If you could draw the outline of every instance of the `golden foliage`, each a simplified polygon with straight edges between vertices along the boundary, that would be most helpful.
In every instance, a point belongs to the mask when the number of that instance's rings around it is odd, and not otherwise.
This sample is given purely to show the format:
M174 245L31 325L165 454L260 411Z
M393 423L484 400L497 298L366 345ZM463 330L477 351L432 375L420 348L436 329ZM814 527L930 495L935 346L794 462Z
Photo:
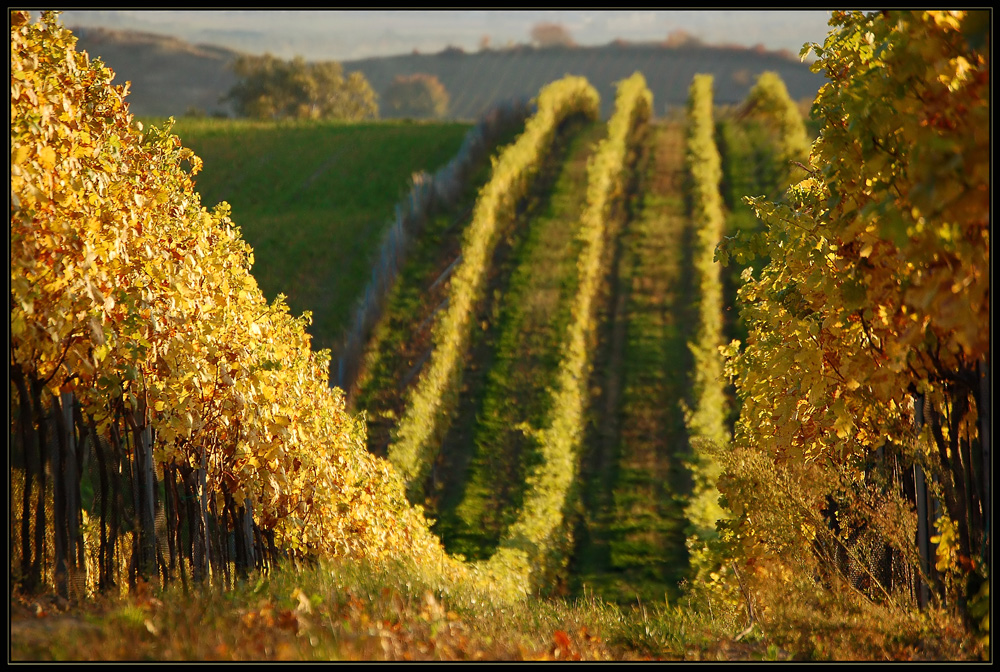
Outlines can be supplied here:
M274 531L279 545L289 553L378 557L410 553L431 557L443 553L418 509L410 508L392 467L365 452L363 423L345 413L342 391L328 387L329 353L312 351L305 328L310 316L291 317L281 297L268 305L250 271L253 256L223 204L210 211L202 206L191 179L201 163L167 127L143 129L128 112L125 88L111 85L113 72L74 49L75 39L49 12L33 25L25 13L13 13L11 31L11 282L12 364L32 380L43 381L52 396L71 389L103 434L119 409L154 430L153 454L157 464L205 471L208 497L249 505L261 526Z

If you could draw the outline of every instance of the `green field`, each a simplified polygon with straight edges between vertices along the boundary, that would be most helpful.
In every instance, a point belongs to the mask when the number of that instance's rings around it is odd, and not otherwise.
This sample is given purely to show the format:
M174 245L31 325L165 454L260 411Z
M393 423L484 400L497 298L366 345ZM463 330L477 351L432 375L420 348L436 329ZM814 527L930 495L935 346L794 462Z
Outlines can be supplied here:
M232 207L232 218L255 253L254 275L269 300L283 292L294 315L312 310L314 349L332 347L339 338L370 275L373 256L393 216L395 204L408 193L412 174L421 171L432 173L455 156L470 125L462 123L425 123L383 122L359 124L332 122L276 122L181 118L172 131L205 162L203 171L195 177L196 187L206 208L226 200ZM160 125L163 120L145 120Z

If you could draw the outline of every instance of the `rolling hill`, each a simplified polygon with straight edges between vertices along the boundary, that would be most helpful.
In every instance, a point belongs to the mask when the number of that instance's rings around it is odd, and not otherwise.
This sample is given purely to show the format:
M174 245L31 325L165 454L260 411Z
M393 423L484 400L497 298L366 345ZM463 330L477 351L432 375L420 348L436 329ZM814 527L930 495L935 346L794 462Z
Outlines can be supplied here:
M583 76L596 88L602 99L602 117L607 118L612 111L615 83L638 71L645 75L656 102L654 113L658 116L686 103L688 88L695 73L711 73L716 81L715 99L717 104L737 104L745 99L758 74L768 70L779 72L794 100L814 97L823 82L822 76L809 71L808 66L778 53L727 47L695 46L666 47L656 44L613 43L602 47L536 48L521 46L509 49L465 53L458 49L447 49L436 54L417 54L344 62L345 70L362 72L376 91L384 91L396 76L424 72L437 76L451 95L450 115L459 118L475 118L497 99L508 97L530 97L547 83L568 75Z
M525 46L468 53L455 47L433 54L411 54L342 62L346 72L361 71L378 94L384 92L395 76L422 72L437 76L452 96L448 118L473 120L499 100L531 97L545 84L569 74L586 77L603 97L602 116L608 117L615 83L639 70L645 74L657 105L656 116L685 104L687 87L695 73L711 73L716 79L716 104L737 104L745 98L758 74L767 70L778 72L794 100L814 97L824 80L821 75L810 72L809 67L786 54L764 50L691 44L678 46L618 42L603 46L541 49ZM208 45L193 45L176 38L140 32L77 27L78 49L100 58L117 73L116 82L132 81L130 100L132 113L142 116L181 116L194 111L206 114L230 114L230 108L219 100L236 80L228 68L239 52Z
M150 33L92 28L74 28L73 32L78 37L77 50L86 52L93 58L98 57L116 73L115 84L131 81L129 100L131 112L139 116L181 116L195 109L208 114L228 114L228 108L218 100L237 80L227 66L238 56L237 52L224 48L205 45L194 45L176 38Z

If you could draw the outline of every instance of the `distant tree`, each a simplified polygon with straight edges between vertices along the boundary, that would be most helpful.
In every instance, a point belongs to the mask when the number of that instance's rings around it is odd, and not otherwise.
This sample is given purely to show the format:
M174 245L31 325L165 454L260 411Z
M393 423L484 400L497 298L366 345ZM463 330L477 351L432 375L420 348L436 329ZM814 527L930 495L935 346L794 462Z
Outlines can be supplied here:
M688 46L699 46L703 44L699 38L682 29L675 29L669 33L665 42L665 46L674 48Z
M388 115L400 117L423 118L439 118L447 113L450 97L444 86L436 76L424 73L410 75L398 75L383 95L384 109Z
M490 50L491 46L491 38L489 34L484 34L479 41L479 51L486 51Z
M340 63L334 62L306 63L300 56L288 62L267 54L263 56L240 56L231 67L239 79L223 99L233 102L237 115L263 119L287 118L326 118L356 120L378 117L377 97L362 73L354 72L345 78Z
M538 23L531 30L530 34L532 42L535 46L544 48L549 47L570 47L575 46L575 42L568 30L562 24L554 23Z

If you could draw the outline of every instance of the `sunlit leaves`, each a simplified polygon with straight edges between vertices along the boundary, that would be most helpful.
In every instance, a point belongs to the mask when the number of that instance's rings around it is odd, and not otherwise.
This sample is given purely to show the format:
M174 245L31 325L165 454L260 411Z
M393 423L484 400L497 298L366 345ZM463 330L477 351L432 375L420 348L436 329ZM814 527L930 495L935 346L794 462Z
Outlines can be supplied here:
M725 221L720 185L722 177L721 157L714 138L712 75L696 75L689 91L687 119L686 169L690 177L691 215L695 237L693 265L698 298L697 331L689 345L693 358L691 408L686 410L685 420L691 441L691 456L689 464L694 483L685 514L693 529L691 543L700 545L715 536L716 522L723 514L717 503L716 481L720 470L710 451L724 447L729 440L726 424L726 400L723 364L719 349L723 344L722 332L723 288L719 265L715 261L715 252L722 238Z
M310 316L292 317L281 297L268 305L250 272L253 256L223 204L210 211L202 207L192 179L202 162L166 127L143 128L129 115L125 89L111 86L112 72L73 50L75 39L48 13L35 25L16 12L12 21L11 226L11 363L56 394L71 385L85 412L104 433L116 412L154 429L153 453L159 464L204 470L210 497L223 507L227 498L251 504L255 518L285 549L304 554L353 554L380 557L389 553L442 553L418 510L409 509L396 475L364 450L364 424L346 414L342 393L328 384L329 352L313 352L306 329Z
M690 346L694 357L693 407L687 421L692 434L721 446L728 440L724 426L725 410L722 375L722 362L717 350L722 344L722 285L719 267L714 260L715 250L721 240L724 224L723 205L719 187L722 176L721 159L714 140L714 127L712 109L712 76L697 74L690 89L688 107L687 168L691 177L691 218L695 225L696 238L694 267L697 273L699 304L698 333Z
M794 473L810 462L827 475L812 481L802 479L800 492L822 493L841 477L860 478L867 458L882 446L916 455L912 393L935 394L975 369L977 361L989 354L989 68L987 51L972 46L980 29L967 12L890 12L866 14L835 12L826 44L812 48L819 57L814 67L828 78L812 109L824 124L810 155L810 177L788 191L785 204L752 203L767 228L762 237L771 260L756 279L748 275L740 293L750 334L745 349L729 348L728 368L744 404L736 435L739 448L760 452ZM749 491L726 493L731 503L743 497L741 507L756 499ZM728 247L726 254L739 258L740 252ZM744 530L757 524L744 517Z
M809 153L809 144L804 123L795 103L790 97L784 83L777 73L768 71L761 74L749 95L745 104L747 108L777 126L778 134L778 153L782 166L784 183L797 181L803 177L802 170L795 165L806 161Z

